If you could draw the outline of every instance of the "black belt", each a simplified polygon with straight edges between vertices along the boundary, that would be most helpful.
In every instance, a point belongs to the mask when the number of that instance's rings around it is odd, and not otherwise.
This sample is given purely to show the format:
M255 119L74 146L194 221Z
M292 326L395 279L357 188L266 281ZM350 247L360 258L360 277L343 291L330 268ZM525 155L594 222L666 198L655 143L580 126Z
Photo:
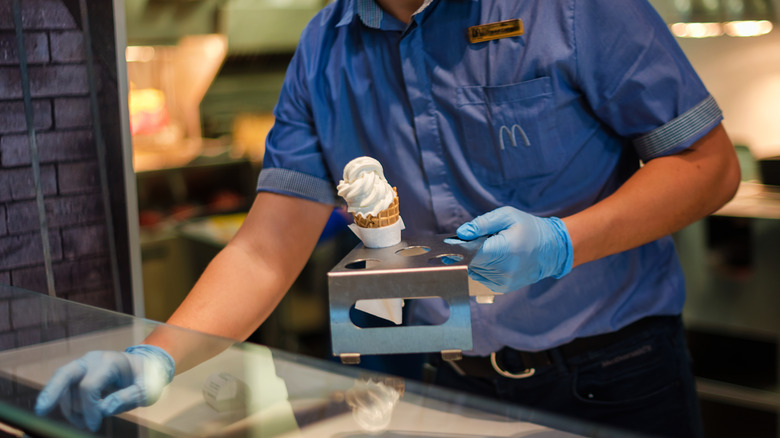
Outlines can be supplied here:
M676 320L679 316L654 316L641 319L614 332L582 338L577 338L566 344L547 350L535 352L521 351L506 347L488 356L464 356L458 361L448 361L458 373L474 377L489 378L498 375L516 379L529 377L533 375L536 369L552 365L559 361L566 363L573 357L595 350L606 347L633 336L654 325ZM507 368L505 363L518 363L521 365Z

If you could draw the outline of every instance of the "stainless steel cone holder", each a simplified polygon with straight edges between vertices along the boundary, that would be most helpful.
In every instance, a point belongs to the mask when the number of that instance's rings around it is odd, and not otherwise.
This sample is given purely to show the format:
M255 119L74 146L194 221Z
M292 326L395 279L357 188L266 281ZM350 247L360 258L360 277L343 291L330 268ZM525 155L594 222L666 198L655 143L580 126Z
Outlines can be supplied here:
M328 274L331 337L334 356L339 356L344 363L359 363L361 355L434 352L441 352L445 359L459 359L462 351L472 349L470 294L480 303L492 302L493 292L468 278L468 265L481 245L482 240L452 244L450 236L440 235L406 238L394 246L376 249L367 248L360 244L338 263ZM350 319L350 308L359 300L389 299L394 298L415 299L439 297L447 302L450 312L449 317L442 325L375 327L361 328Z

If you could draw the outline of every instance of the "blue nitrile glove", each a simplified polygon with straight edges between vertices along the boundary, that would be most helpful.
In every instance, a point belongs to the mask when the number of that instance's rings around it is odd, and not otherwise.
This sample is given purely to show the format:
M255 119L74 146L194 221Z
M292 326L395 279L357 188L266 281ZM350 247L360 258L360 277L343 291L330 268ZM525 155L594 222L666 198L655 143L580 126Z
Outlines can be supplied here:
M478 217L460 226L457 230L458 238L465 240L472 240L484 236L488 236L469 265L469 275L495 292L504 293L532 284L546 277L560 278L571 271L573 259L572 243L564 223L557 217L543 218L534 216L511 207L501 207Z
M169 354L159 347L143 344L130 347L123 352L111 351L93 351L59 368L38 396L35 408L36 415L47 415L58 403L65 417L75 426L95 431L99 428L104 417L124 412L139 406L147 406L157 401L163 389L173 378L175 371L175 363ZM104 397L107 392L112 392Z

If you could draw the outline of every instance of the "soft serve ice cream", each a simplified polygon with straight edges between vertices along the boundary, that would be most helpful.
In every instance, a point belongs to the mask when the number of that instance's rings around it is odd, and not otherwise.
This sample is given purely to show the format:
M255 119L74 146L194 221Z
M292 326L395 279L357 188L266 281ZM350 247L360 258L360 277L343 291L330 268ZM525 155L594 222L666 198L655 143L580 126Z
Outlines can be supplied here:
M392 225L397 222L399 218L397 193L385 178L381 164L376 159L369 157L358 157L348 163L343 172L343 178L337 188L338 194L346 200L348 207L348 212L352 213L358 226L364 228L380 228Z
M353 159L344 167L343 178L337 187L338 195L346 200L349 212L354 216L355 223L350 225L350 229L358 236L366 248L386 248L401 242L401 231L405 228L399 213L399 200L395 189L385 179L382 166L376 159L364 156ZM398 298L376 299L358 300L355 304L355 308L399 324L402 322L402 313L403 299Z
M380 248L392 246L400 242L401 238L401 231L404 227L399 212L398 197L395 188L391 186L385 178L382 165L374 158L364 156L353 159L344 167L343 178L337 187L338 195L346 200L349 212L354 216L355 223L349 226L368 248Z

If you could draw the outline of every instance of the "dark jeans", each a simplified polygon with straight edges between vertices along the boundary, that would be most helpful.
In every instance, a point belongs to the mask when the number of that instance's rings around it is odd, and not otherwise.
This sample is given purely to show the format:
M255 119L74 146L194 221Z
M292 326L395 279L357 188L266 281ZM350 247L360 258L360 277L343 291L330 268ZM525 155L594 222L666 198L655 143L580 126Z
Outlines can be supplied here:
M462 376L446 362L438 361L435 379L436 384L556 413L609 425L613 427L655 436L692 438L703 436L698 402L681 317L654 317L651 324L643 324L642 330L612 344L570 357L564 358L558 349L552 350L553 364L536 368L533 376L523 379L514 379L501 376L496 373L485 377ZM525 368L518 354L507 354L502 359L502 369L521 370Z

